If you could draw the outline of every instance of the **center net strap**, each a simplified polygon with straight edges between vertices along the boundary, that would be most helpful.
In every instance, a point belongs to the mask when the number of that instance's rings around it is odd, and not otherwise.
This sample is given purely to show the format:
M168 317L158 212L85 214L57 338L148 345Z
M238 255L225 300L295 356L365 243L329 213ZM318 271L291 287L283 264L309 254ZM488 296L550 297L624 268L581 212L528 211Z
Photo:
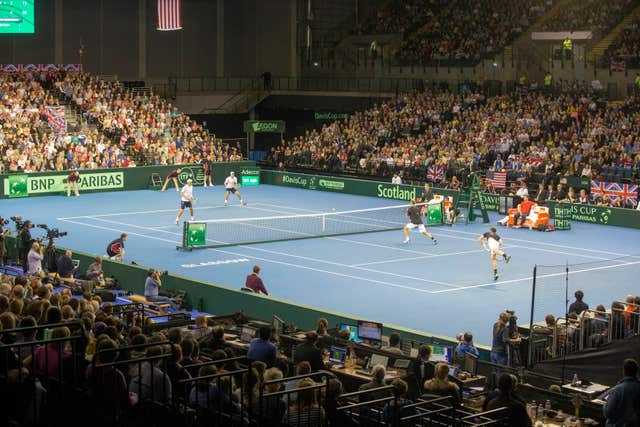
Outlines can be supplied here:
M197 243L192 239L185 239L188 247L215 247L301 239L319 237L397 230L409 222L406 212L411 205L399 205L386 207L346 211L293 215L263 217L239 218L199 221L191 221L185 224L184 232L189 233L191 229L197 228L201 230L204 224L206 231L206 239ZM423 203L415 205L429 211L429 215L423 217L423 223L428 224L428 218L437 218L430 222L441 223L442 218L441 211L442 207L440 203L432 204Z

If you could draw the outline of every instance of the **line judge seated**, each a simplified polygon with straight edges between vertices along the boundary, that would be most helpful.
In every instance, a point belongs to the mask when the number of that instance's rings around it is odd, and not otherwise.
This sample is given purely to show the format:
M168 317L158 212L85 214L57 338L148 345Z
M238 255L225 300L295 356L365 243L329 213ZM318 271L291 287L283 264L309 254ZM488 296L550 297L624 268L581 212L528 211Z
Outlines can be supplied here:
M245 288L249 289L255 293L261 293L268 296L269 294L265 286L264 285L262 280L259 275L261 269L258 265L254 265L252 274L247 276L245 284Z

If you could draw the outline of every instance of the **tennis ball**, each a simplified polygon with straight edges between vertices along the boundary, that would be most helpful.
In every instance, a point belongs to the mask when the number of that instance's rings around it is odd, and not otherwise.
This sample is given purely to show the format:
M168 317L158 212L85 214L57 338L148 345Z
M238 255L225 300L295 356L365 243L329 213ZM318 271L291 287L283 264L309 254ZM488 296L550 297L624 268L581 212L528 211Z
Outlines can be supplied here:
M332 208L332 211L336 211L336 209L334 208Z

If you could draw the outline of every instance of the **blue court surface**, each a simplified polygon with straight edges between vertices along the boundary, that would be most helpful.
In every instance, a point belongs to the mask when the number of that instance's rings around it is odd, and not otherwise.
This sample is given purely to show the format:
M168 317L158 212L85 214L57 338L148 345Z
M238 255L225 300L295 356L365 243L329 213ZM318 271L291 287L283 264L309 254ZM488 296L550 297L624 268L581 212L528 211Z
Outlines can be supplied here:
M500 278L494 283L488 254L476 239L490 224L480 224L430 227L440 243L436 246L416 232L408 245L402 244L402 231L394 231L197 250L186 252L175 250L181 239L181 227L173 224L180 199L175 189L166 192L144 191L83 194L79 198L58 196L7 200L1 202L0 216L18 215L70 233L57 241L58 245L96 254L104 254L107 243L123 232L129 233L126 258L145 265L237 288L241 287L254 264L261 265L263 281L274 297L391 324L449 336L471 330L478 343L490 344L492 324L503 309L515 309L521 323L528 323L531 298L533 265L571 264L571 289L583 289L588 303L594 307L601 303L608 307L613 299L622 299L629 293L637 294L640 267L640 230L576 223L570 231L548 233L502 228L498 230L512 259L510 263L499 262ZM362 209L403 204L399 201L265 185L241 189L248 205L243 207L234 199L224 208L222 186L196 188L194 192L199 201L196 207L196 219L259 217ZM540 268L537 320L541 320L548 309L559 317L564 311L564 268ZM499 218L493 213L492 223Z

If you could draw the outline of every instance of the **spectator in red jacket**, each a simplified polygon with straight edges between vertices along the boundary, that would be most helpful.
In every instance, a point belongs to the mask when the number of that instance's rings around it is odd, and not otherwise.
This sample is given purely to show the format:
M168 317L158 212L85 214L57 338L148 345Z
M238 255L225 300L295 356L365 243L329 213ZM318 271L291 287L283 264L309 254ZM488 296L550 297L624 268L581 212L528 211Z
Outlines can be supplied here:
M269 294L264 285L259 275L260 271L260 267L256 264L253 268L253 273L247 276L246 280L245 287L250 289L256 293L262 293L266 295L270 295Z

